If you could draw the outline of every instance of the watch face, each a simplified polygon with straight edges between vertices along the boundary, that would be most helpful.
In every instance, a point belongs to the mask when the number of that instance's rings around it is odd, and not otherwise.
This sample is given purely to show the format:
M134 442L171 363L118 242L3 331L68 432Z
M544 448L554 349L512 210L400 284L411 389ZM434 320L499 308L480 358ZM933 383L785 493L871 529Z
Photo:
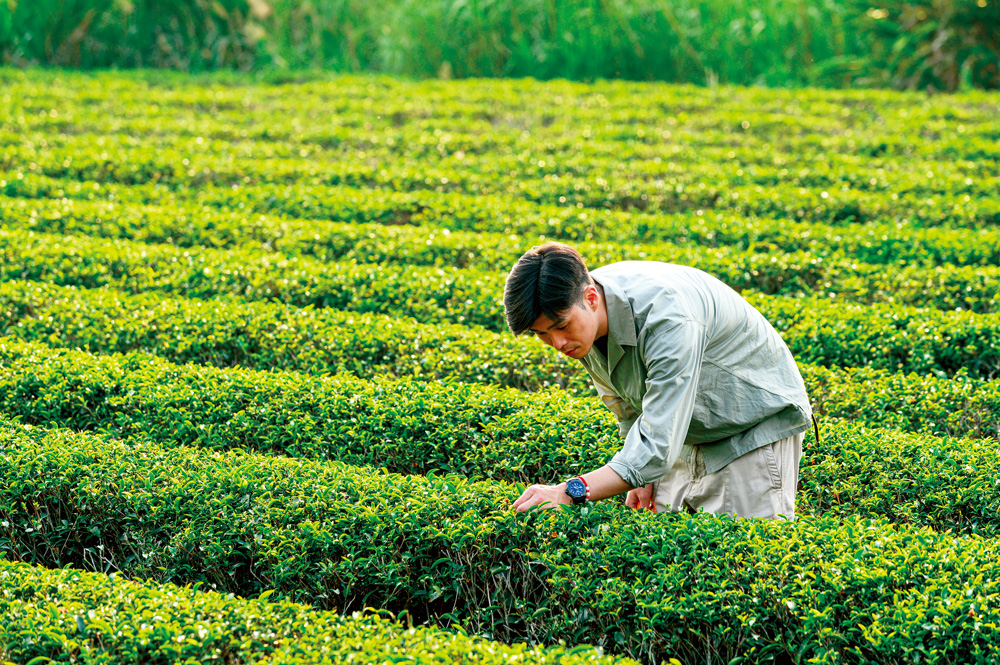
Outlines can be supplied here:
M586 497L586 486L579 478L574 478L567 481L566 493L570 495L573 499L578 499Z

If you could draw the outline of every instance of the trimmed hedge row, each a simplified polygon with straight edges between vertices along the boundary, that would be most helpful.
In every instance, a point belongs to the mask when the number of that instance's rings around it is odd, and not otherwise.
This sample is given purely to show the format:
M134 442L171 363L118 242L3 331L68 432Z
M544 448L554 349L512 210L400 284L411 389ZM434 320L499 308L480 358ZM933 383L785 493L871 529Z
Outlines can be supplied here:
M532 394L452 381L364 380L346 376L316 377L290 372L267 372L171 364L159 358L138 353L121 356L99 356L6 340L0 342L0 411L32 424L58 424L80 429L109 431L117 436L149 435L162 445L188 445L211 448L242 448L320 459L335 459L354 464L377 464L397 471L422 473L436 468L477 477L497 477L528 481L535 478L556 478L568 468L580 468L618 448L618 431L612 415L595 399L574 399L555 389Z
M780 97L773 90L760 95L731 90L696 95L691 91L612 87L562 88L553 83L512 86L503 101L483 89L443 87L419 90L391 82L338 81L297 87L294 104L270 88L227 83L189 92L166 91L137 79L127 83L149 94L142 98L105 79L106 89L81 92L59 80L53 89L74 89L64 97L22 80L12 85L0 117L9 165L19 173L46 171L94 180L161 181L187 185L220 179L236 186L255 179L372 184L394 189L489 191L540 201L618 208L681 209L780 210L783 215L838 221L912 218L919 223L956 223L975 228L997 221L997 200L991 187L996 158L995 103L984 96L946 105L915 98ZM346 100L344 90L356 90L357 100Z
M836 422L822 425L820 444L809 443L802 460L797 508L802 514L874 517L883 517L896 524L922 525L967 534L978 534L994 538L1000 535L1000 486L997 482L996 440L942 438L887 429L883 424L876 426Z
M882 264L905 261L909 264L995 265L1000 254L1000 231L992 227L958 229L914 226L903 220L889 224L868 220L864 223L851 223L848 218L838 220L835 229L825 224L744 215L739 211L693 210L678 214L656 214L523 203L489 195L470 195L429 191L397 192L293 183L285 185L260 186L246 185L235 190L209 187L199 189L193 202L246 217L250 213L287 215L301 220L354 222L365 221L386 224L415 224L490 233L536 235L573 242L599 241L619 244L660 241L705 247L728 246L757 251L809 251L822 256L841 252L859 261Z
M451 378L530 390L561 385L576 394L593 395L591 383L578 364L533 339L443 323L420 323L411 319L326 309L294 308L275 303L167 298L153 292L131 296L115 290L62 287L37 282L11 281L0 285L0 334L99 352L150 351L178 363L193 362L224 367L243 366L259 369L289 369L315 373L348 372L363 377L383 373L432 379ZM800 362L843 367L874 367L900 372L955 376L960 371L975 379L992 379L1000 366L1000 316L853 305L814 299L749 295L750 302L770 320Z
M947 436L970 436L1000 439L1000 381L985 382L971 379L962 372L950 379L893 373L867 368L836 370L811 366L800 366L810 399L818 413L876 426Z
M411 101L382 99L383 113L338 100L335 112L324 100L324 121L288 122L303 109L286 107L278 115L254 111L275 101L256 99L253 108L220 107L214 98L194 107L174 98L163 108L147 99L131 101L132 117L123 117L120 97L100 100L113 106L101 111L93 97L70 103L70 113L51 115L54 106L66 109L68 98L35 93L23 106L15 99L0 112L2 142L20 146L22 157L38 156L43 150L116 150L122 147L146 147L159 150L212 149L222 145L235 147L238 156L251 152L265 158L297 158L305 162L363 157L380 161L420 157L429 163L454 159L481 170L516 159L533 175L546 168L576 174L590 166L593 171L631 170L643 173L644 161L659 164L661 172L678 163L698 169L717 169L732 178L776 174L801 184L822 178L817 184L844 183L871 189L886 188L887 182L919 174L925 191L963 184L967 191L987 183L967 182L955 176L981 174L1000 154L989 142L996 137L988 104L975 104L962 110L974 112L955 125L955 106L937 109L938 132L911 120L899 125L895 136L882 123L836 127L837 121L823 110L792 115L769 100L757 100L773 110L715 103L707 104L673 98L670 113L643 113L636 106L597 114L583 106L562 109L554 116L549 108L518 108L517 131L500 131L482 116L496 116L499 99L494 98L448 110L446 103L415 110ZM852 111L849 103L843 107L815 102L818 108ZM536 159L555 154L564 158L538 165ZM301 103L315 102L318 90L313 87ZM650 90L643 92L641 105L649 107ZM623 161L613 170L606 165L615 157ZM723 166L753 168L749 173ZM898 139L911 139L902 151ZM945 136L935 135L942 129L951 131ZM607 113L616 113L613 125Z
M602 207L670 210L687 200L677 194L715 194L706 207L730 206L722 192L751 187L786 188L788 197L814 189L816 194L852 191L877 205L880 198L942 197L966 196L971 200L994 197L990 165L958 160L882 159L817 151L808 158L798 145L772 146L765 154L760 145L741 147L726 145L726 135L703 136L699 145L655 144L592 140L583 151L575 137L556 137L541 150L532 140L506 146L491 138L448 130L449 141L429 137L425 130L370 131L356 127L349 138L330 145L294 141L207 139L201 136L154 133L139 139L119 131L95 136L90 128L78 128L73 134L53 135L48 132L0 132L0 170L24 169L49 176L88 180L108 179L127 184L162 182L176 186L212 184L220 185L301 183L388 186L399 191L427 189L473 193L534 193L539 202L602 203ZM622 198L623 192L646 191L645 198ZM421 179L416 168L421 163L427 175Z
M653 216L624 213L591 213L559 207L542 213L537 207L475 203L460 210L452 199L471 199L449 195L387 195L376 191L342 188L327 216L334 222L246 214L276 198L263 187L241 193L237 212L231 212L233 192L199 190L198 202L165 206L136 205L108 201L0 199L0 213L7 227L61 234L67 233L188 246L236 247L251 246L327 260L355 259L362 262L406 260L418 264L442 263L458 267L509 269L524 248L555 237L575 241L579 250L594 266L628 258L690 256L687 261L713 260L712 246L735 253L774 254L806 251L827 261L827 281L836 281L838 275L874 270L863 265L869 257L875 265L904 261L915 268L952 263L963 265L991 265L1000 255L1000 232L988 228L976 231L856 225L835 229L819 225L755 221L722 214L711 215L711 222L698 215ZM280 200L306 206L309 198L296 186ZM514 239L510 235L515 231L529 236Z
M980 91L944 96L872 90L773 89L725 86L713 88L616 81L585 83L527 80L404 81L370 76L289 77L283 74L257 82L240 75L191 76L161 71L85 73L6 70L1 73L12 100L1 110L12 125L54 134L89 128L104 132L144 135L156 128L219 139L291 140L315 143L338 143L351 137L350 130L381 131L412 127L432 135L436 120L458 134L472 131L503 145L514 142L531 144L561 136L577 139L614 140L628 145L657 144L675 134L681 146L707 133L735 146L790 141L854 156L878 147L878 155L981 160L1000 154L989 139L995 138L996 96Z
M800 363L800 368L816 413L861 420L872 424L937 434L997 437L1000 431L1000 382L974 379L961 371L950 380L931 376L905 375L869 368L832 370ZM425 355L420 348L413 348L415 368L400 373L424 381L440 381L469 380L538 389L545 381L569 387L575 394L593 394L583 373L568 361L553 361L554 372L550 374L545 366L530 372L522 370L524 361L530 361L532 356L519 356L513 365L504 364L503 351L483 358L465 344L456 344ZM371 376L384 366L376 364L380 350L376 339L375 347L366 354L361 351L355 360L345 359L336 367L361 376ZM11 341L10 348L11 358L38 353L53 355L51 348ZM294 346L277 348L282 355L294 355ZM432 365L429 361L444 358L443 367ZM201 338L183 337L190 343L200 344ZM213 339L204 339L210 355ZM537 396L524 395L517 399L538 400ZM186 344L183 339L177 350L184 354ZM81 359L74 362L84 362L88 355L80 353ZM432 338L425 341L428 348L435 343ZM100 351L110 351L109 345L101 345ZM397 356L395 367L406 360ZM454 375L447 373L449 367L455 368ZM421 341L419 337L413 342L419 347ZM463 365L479 364L471 369ZM234 377L242 370L232 370ZM552 397L558 399L558 391Z
M502 483L471 483L458 477L405 477L374 470L233 452L209 455L189 448L166 450L149 443L128 444L88 435L33 431L7 425L0 428L0 547L29 562L119 570L128 577L201 584L246 596L273 589L277 597L350 612L364 604L407 613L416 620L459 621L464 628L500 640L589 642L652 664L673 656L686 663L709 653L723 661L768 662L778 659L896 663L931 653L940 659L998 663L1000 610L993 601L1000 590L997 542L858 518L804 518L793 523L640 512L613 503L524 515L509 508L518 489Z
M177 366L142 354L97 357L79 352L51 350L41 345L3 342L0 346L0 410L31 424L50 424L110 432L118 436L145 436L164 446L189 445L214 449L247 448L264 452L381 466L400 473L454 472L475 478L498 478L517 482L556 481L602 466L622 446L613 417L595 399L572 398L555 391L527 394L459 383L378 380L366 381L345 377L317 378L294 374ZM999 439L1000 385L940 381L931 385L897 376L863 377L851 385L852 378L806 370L808 388L821 394L815 401L819 411L878 427L898 426L912 430L943 429ZM918 505L931 506L926 496L947 487L956 507L970 500L957 498L970 486L970 477L959 478L952 489L944 470L926 462L938 455L958 459L972 453L956 454L955 450L990 450L996 441L973 443L884 432L865 438L838 434L836 425L822 439L822 450L833 457L845 477L874 473L879 463L891 464L878 439L898 440L921 455L910 455L912 468L894 468L869 490L888 504L904 502L901 496L915 495ZM964 529L962 517L951 517L946 503L912 519L921 522ZM970 471L976 493L993 481L997 464L977 462ZM992 502L987 491L974 501ZM878 461L863 459L876 453ZM807 459L802 474L809 475Z
M268 603L167 584L139 583L120 579L116 574L89 573L67 568L53 570L0 560L0 643L4 662L37 663L43 662L186 663L238 663L265 661L276 664L365 663L379 665L388 661L441 665L458 662L493 663L625 663L588 647L539 649L520 645L508 646L433 627L406 628L379 615L356 613L349 617L285 601Z
M143 241L220 246L249 243L322 257L330 255L326 245L337 242L327 234L349 232L337 223L384 225L377 233L394 239L417 230L387 229L387 225L415 225L465 231L526 235L525 246L537 236L576 242L602 241L618 245L660 241L705 247L728 246L755 252L807 251L823 257L840 251L858 261L881 264L905 261L908 265L996 265L1000 260L1000 231L992 228L969 229L921 228L903 224L843 224L831 229L828 225L745 217L725 212L667 215L534 205L487 195L474 196L429 191L403 192L295 184L276 186L242 186L238 190L203 187L181 202L174 191L144 187L127 188L107 183L77 183L30 176L1 188L10 195L30 198L0 198L0 211L6 224L53 233L91 233L111 237L129 237ZM493 247L481 242L476 254L480 256ZM464 264L465 256L443 257ZM274 213L291 215L297 219L271 217ZM625 251L634 256L644 251L637 248ZM113 200L93 200L96 194Z
M22 169L55 178L116 182L125 185L161 183L173 188L302 182L407 191L425 190L510 196L534 203L603 209L675 212L702 210L725 210L746 215L778 216L829 224L909 221L918 226L955 226L973 228L1000 224L1000 199L990 190L970 193L905 191L927 180L920 174L914 174L904 190L872 192L853 189L850 184L805 187L794 182L794 176L776 184L728 183L706 186L721 177L686 177L687 165L674 166L675 173L665 174L663 166L652 160L637 160L640 166L621 173L621 155L598 163L586 159L586 174L565 173L566 168L547 168L545 158L526 162L522 156L488 155L469 165L464 158L428 163L422 155L402 155L388 165L380 161L370 165L367 160L311 161L289 157L259 157L246 148L243 155L235 155L229 143L203 152L193 143L185 148L158 148L154 146L109 146L100 153L75 149L35 151L12 146L6 159L0 159L2 170ZM955 182L977 181L964 175ZM594 179L592 172L607 174Z
M86 287L109 286L130 292L157 290L195 297L235 294L251 300L276 300L289 304L352 309L412 316L424 322L443 321L480 325L496 331L504 329L502 302L504 272L409 265L417 245L397 258L407 264L324 263L307 257L291 257L250 249L219 250L178 248L169 245L44 234L15 230L0 230L0 278L33 280ZM842 275L830 270L824 260L805 254L768 255L679 248L674 260L704 269L736 289L753 289L767 294L809 291L861 303L890 302L901 305L913 302L946 310L957 308L986 313L995 311L1000 301L993 276L1000 268L989 270L972 267L907 268L888 272L881 266L859 264L845 267Z
M938 310L896 306L889 304L863 305L815 297L795 298L746 293L745 297L779 332L798 361L832 367L869 367L904 373L932 373L938 376L954 376L962 372L973 378L994 379L1000 372L1000 314L976 314L958 311L946 312Z
M262 251L238 250L183 249L170 246L0 230L0 279L27 279L89 288L109 286L131 293L158 291L199 298L227 295L297 305L382 312L391 311L429 322L438 321L487 326L499 331L503 326L502 289L504 274L471 270L370 264L324 264L308 258L287 257ZM483 293L497 293L492 301Z
M383 315L326 309L296 308L279 304L220 298L209 300L170 298L152 292L132 296L109 289L87 290L35 282L12 281L0 285L0 334L61 347L80 348L97 353L151 352L176 363L195 363L226 367L245 367L261 370L292 370L318 374L347 373L363 378L387 375L435 380L450 379L531 390L560 385L576 394L594 394L590 380L574 361L533 339L446 323L420 323L414 320Z

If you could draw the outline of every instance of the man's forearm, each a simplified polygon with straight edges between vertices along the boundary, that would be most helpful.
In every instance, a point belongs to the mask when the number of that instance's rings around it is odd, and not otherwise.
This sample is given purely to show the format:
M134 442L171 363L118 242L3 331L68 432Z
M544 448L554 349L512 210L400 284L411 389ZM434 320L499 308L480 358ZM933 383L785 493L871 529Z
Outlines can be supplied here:
M525 511L537 507L543 507L550 508L560 504L572 504L572 499L565 492L567 485L566 481L556 485L532 485L526 489L513 505L518 511ZM591 502L627 492L633 488L608 466L604 466L598 470L582 475L589 488Z
M586 482L590 491L590 500L595 501L626 493L634 488L626 482L610 467L606 465L601 468L583 475L582 477Z

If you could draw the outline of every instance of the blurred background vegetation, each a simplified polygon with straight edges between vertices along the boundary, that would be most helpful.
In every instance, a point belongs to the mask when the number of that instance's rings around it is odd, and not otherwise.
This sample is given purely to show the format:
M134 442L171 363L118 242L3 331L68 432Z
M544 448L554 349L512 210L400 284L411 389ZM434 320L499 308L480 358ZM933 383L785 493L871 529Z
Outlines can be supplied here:
M874 87L944 91L972 88L1000 89L1000 0L924 0L917 2L882 0L0 0L0 61L7 65L82 68L167 68L194 72L221 69L242 71L311 70L388 73L411 77L529 77L585 80L611 78L695 83L781 86Z

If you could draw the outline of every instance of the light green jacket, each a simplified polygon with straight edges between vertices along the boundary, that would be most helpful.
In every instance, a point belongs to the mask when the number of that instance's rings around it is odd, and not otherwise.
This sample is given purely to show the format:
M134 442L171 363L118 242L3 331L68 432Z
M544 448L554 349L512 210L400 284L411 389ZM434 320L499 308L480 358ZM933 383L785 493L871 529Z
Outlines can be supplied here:
M662 477L682 452L683 445L700 445L707 473L715 473L742 454L808 429L812 412L801 375L785 343L764 317L736 292L712 276L697 269L667 263L634 261L613 264L590 271L594 280L603 287L608 319L607 358L595 345L582 360L606 406L617 416L624 445L608 465L633 487L641 487Z

